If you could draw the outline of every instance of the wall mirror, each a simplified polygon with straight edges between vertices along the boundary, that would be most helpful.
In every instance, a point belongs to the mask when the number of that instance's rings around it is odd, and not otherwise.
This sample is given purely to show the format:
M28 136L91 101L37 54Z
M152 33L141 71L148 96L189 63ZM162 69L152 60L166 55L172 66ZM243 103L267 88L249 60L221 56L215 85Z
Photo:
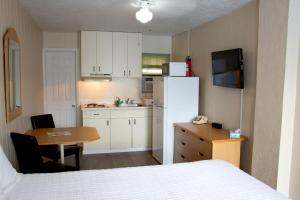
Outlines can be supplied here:
M6 121L9 122L18 117L22 113L21 90L21 54L20 41L15 30L16 29L11 28L7 30L4 36L4 67L5 89L6 111Z

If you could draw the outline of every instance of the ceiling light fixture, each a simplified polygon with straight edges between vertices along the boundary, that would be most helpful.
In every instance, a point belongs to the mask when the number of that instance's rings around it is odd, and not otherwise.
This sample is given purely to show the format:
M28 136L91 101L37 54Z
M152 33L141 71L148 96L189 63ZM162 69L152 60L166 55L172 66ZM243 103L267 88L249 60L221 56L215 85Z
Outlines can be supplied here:
M153 16L153 14L149 9L150 5L153 5L151 1L150 3L150 0L140 0L139 4L140 10L136 12L136 19L142 23L146 23L152 20Z

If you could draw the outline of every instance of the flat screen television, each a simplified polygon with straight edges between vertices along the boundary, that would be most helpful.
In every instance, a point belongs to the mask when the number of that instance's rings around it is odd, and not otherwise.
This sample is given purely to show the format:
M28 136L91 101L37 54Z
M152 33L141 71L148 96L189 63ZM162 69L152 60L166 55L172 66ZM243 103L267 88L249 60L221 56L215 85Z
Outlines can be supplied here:
M243 52L241 48L236 48L238 49L233 49L229 50L214 52L210 55L212 55L212 67L213 81L213 85L226 87L243 89L244 87L243 61Z

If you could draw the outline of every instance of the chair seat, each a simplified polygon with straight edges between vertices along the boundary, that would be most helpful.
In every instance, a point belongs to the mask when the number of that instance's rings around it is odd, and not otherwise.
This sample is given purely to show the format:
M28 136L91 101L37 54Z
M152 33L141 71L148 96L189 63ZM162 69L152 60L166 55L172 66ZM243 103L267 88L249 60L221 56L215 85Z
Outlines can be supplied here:
M56 161L60 159L60 150L57 145L48 145L44 146L40 146L42 156L52 159ZM68 156L81 153L80 152L80 147L77 145L65 145L64 148L64 155L65 157Z
M66 165L62 165L62 164L51 161L43 163L42 173L52 173L63 172L72 171L76 171L79 170L75 167Z

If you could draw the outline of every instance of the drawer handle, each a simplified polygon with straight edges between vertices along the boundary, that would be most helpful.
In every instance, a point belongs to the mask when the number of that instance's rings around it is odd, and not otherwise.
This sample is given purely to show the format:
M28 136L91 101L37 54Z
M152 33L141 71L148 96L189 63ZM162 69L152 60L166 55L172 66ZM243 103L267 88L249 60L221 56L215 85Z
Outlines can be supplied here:
M186 144L185 142L181 142L181 143L184 147Z
M95 115L101 115L98 113L94 113L96 114L92 114Z
M180 158L185 159L185 156L183 155L180 156L182 157Z
M202 138L200 138L200 141L204 141L204 139Z
M202 157L204 156L204 154L200 152L198 152L198 155Z
M187 132L183 129L181 129L182 132Z

